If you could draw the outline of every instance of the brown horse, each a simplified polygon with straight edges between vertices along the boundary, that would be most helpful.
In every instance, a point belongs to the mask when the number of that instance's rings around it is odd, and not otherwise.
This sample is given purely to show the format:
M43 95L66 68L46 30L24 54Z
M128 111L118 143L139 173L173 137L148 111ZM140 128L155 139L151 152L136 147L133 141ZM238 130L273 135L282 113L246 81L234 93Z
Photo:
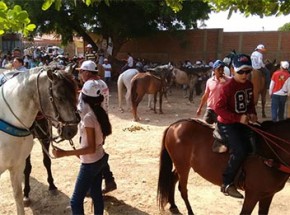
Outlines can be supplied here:
M229 153L224 153L220 154L212 152L213 134L213 128L199 121L191 119L183 119L172 124L165 130L162 142L160 157L160 165L158 185L158 197L160 208L163 209L168 202L172 211L179 212L175 203L174 196L176 183L179 181L178 188L185 203L189 214L193 214L192 208L188 199L187 184L189 172L191 168L206 180L218 186L222 185L222 175L229 158ZM235 185L240 189L245 190L245 197L241 212L241 214L251 214L256 204L259 203L259 214L268 214L271 202L274 196L278 191L282 190L290 175L290 132L289 134L290 119L278 122L266 121L259 126L252 126L252 129L257 132L256 154L248 156L235 180ZM230 198L224 197L221 192L221 198ZM173 164L176 169L173 170Z
M154 96L154 107L153 109L156 114L156 109L157 95L159 92L159 111L161 115L163 113L162 108L162 98L167 89L167 86L170 82L172 74L171 70L174 68L169 64L168 65L164 65L158 66L152 69L147 69L148 72L144 73L139 73L134 76L131 81L131 96L132 108L133 116L135 121L139 121L140 119L137 114L137 108L142 99L145 94L153 94Z
M264 74L261 71L257 70L252 70L250 77L250 79L253 84L253 87L254 103L256 107L261 96L262 115L263 118L266 118L265 110L266 100L267 87L266 84L266 78Z

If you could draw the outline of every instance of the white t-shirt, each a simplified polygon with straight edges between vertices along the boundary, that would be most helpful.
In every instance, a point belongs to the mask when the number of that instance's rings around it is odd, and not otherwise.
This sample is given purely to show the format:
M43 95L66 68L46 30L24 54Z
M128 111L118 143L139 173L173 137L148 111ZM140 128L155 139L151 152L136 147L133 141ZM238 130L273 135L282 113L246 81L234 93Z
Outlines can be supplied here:
M127 63L129 67L133 67L134 63L133 57L131 56L129 56L127 60Z
M257 51L254 51L251 56L252 65L253 69L259 69L263 67L265 67L265 65L263 61L263 54Z
M95 132L95 138L96 150L95 152L90 154L80 155L80 159L82 163L93 163L99 160L104 156L103 141L103 134L100 125L93 112L90 110L84 117L80 123L81 124L80 129L81 142L80 144L82 148L88 146L87 133L85 129L86 128L94 128Z
M102 65L104 69L104 77L106 78L110 78L111 76L111 68L112 70L111 64L107 63L109 64L104 64Z

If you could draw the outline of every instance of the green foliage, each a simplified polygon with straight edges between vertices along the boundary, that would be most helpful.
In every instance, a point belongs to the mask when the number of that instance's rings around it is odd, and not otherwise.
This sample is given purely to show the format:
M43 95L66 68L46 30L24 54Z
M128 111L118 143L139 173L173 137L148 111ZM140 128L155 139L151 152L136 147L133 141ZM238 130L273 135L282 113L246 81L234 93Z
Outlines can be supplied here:
M23 10L22 10L21 6L17 5L16 5L11 9L8 8L6 4L2 1L0 1L0 35L3 35L4 33L11 32L17 33L20 32L24 34L26 36L36 28L36 25L30 23L29 15L28 15L27 11Z
M278 31L290 31L290 23L285 23L282 27L278 28Z
M270 16L275 15L277 16L282 15L286 15L290 13L290 1L286 0L203 0L209 3L215 11L225 11L229 10L229 18L233 12L237 12L239 11L244 14L245 14L246 17L252 15L257 15L261 17L266 16Z

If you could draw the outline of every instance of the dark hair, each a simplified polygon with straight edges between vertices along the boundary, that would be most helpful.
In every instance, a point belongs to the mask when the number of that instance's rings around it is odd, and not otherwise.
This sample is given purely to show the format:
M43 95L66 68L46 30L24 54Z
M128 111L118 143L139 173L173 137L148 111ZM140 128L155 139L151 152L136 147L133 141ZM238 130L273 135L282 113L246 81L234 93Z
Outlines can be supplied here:
M14 60L16 60L23 65L24 65L24 59L21 57L15 57Z
M108 115L105 110L101 107L101 104L104 100L104 96L102 95L95 97L88 96L82 93L82 98L85 103L89 104L89 105L93 111L97 119L100 124L103 135L103 136L107 136L111 134L112 132L112 128Z

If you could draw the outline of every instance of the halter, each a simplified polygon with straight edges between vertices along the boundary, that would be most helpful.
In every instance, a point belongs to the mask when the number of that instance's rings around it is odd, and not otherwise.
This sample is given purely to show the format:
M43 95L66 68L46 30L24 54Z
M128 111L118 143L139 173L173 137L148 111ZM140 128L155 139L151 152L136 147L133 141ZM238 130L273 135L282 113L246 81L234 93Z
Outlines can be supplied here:
M56 128L61 128L65 126L73 126L78 124L78 121L66 121L61 117L54 101L52 86L52 81L50 81L49 88L49 100L53 108L53 110L56 116L56 120L52 117L46 114L45 114L42 103L41 102L41 97L39 85L39 79L40 75L44 70L42 69L38 74L36 84L38 97L39 99L40 110L42 114L48 121L52 122L56 122L57 125ZM62 78L66 78L64 76L59 73L60 74ZM76 112L77 114L77 111Z

